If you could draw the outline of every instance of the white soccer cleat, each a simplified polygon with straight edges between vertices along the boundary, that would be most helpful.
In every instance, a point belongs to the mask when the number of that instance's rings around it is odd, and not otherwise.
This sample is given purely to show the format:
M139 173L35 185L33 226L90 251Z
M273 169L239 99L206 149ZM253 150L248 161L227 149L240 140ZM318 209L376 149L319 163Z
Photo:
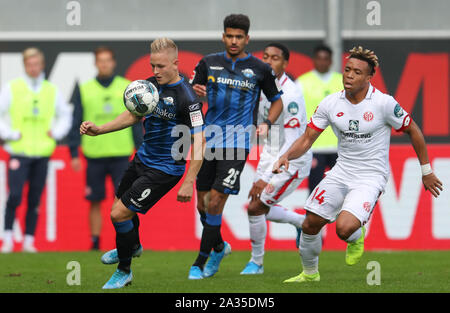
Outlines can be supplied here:
M1 253L9 253L13 252L13 243L5 242L4 242L1 249Z
M34 247L35 246L31 244L29 245L24 245L22 251L28 253L36 253L39 251Z

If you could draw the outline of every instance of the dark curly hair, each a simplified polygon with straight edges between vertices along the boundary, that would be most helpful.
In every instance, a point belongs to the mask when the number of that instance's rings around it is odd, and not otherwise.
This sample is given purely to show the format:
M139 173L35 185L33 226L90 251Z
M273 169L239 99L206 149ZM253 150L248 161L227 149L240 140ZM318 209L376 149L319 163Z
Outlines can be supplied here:
M374 51L367 49L362 48L364 47L359 46L357 47L353 47L349 52L350 54L347 59L354 58L367 62L369 66L371 73L369 74L373 75L375 74L375 70L379 65L378 57L375 55Z
M242 29L247 35L250 27L250 21L247 15L239 14L232 14L227 16L226 16L223 23L224 23L224 32L226 28Z

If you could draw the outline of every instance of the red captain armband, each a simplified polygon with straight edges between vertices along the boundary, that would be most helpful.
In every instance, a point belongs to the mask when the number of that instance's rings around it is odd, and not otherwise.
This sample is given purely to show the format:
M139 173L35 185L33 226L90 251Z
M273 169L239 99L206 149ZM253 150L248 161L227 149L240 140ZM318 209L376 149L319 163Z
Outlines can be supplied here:
M400 132L406 129L411 123L411 118L408 113L408 116L407 114L403 120L402 126L398 129L395 130L398 132Z
M318 127L313 123L312 119L310 119L309 124L308 122L307 126L319 132L323 132L325 130Z
M284 128L300 128L300 123L298 119L297 118L293 118L289 120L284 126Z

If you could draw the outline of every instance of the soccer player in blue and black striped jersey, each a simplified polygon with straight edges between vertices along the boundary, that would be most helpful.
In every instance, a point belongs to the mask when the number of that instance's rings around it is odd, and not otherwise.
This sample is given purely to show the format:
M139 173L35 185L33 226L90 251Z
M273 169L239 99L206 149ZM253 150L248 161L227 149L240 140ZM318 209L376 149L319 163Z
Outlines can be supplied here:
M224 19L224 31L222 39L225 45L225 51L205 56L197 65L191 83L198 96L207 96L208 102L208 110L205 117L205 134L207 141L207 147L203 164L196 181L197 195L197 208L200 214L203 228L199 255L190 270L188 279L199 279L212 276L218 271L219 265L224 256L231 252L231 246L222 240L220 230L223 210L228 196L238 194L240 176L250 149L250 142L261 91L272 103L268 117L256 130L257 134L266 135L272 122L276 121L283 108L281 97L282 91L275 81L276 77L270 67L244 50L250 40L248 34L250 23L249 19L246 15L238 14L231 14ZM209 262L205 264L209 256Z
M102 257L102 262L106 264L119 263L116 271L108 282L104 285L102 289L111 289L120 288L130 284L132 279L131 264L132 257L139 256L142 252L142 247L139 240L139 220L136 213L144 214L178 183L184 174L186 161L184 157L187 152L192 140L191 160L184 180L177 194L177 200L181 202L187 202L191 200L193 193L193 184L202 163L205 144L203 130L204 120L201 109L202 105L189 83L178 73L178 49L174 42L167 38L160 38L151 43L151 65L155 76L147 79L159 89L159 101L154 111L145 117L144 122L145 133L143 142L120 182L111 211L111 219L116 232L116 249L106 252ZM139 122L141 119L126 110L114 120L99 126L89 121L82 122L79 133L94 136L120 130ZM186 141L182 136L187 137L187 144L177 144Z

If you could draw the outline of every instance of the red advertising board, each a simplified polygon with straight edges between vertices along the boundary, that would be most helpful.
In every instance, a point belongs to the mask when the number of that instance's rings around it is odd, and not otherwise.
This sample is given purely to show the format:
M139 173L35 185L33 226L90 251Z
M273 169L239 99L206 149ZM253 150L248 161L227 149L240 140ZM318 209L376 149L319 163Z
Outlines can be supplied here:
M367 227L366 248L370 250L383 249L450 249L450 216L448 191L444 192L439 199L432 199L431 195L423 189L419 165L413 149L410 145L392 145L390 153L391 177ZM75 172L71 169L69 152L66 146L59 146L51 159L46 187L43 193L36 235L36 246L39 250L48 251L87 250L90 246L90 240L88 216L88 202L84 199L85 183L85 171ZM198 250L201 231L201 225L196 214L195 201L185 204L176 201L177 186L169 193L145 215L141 217L141 240L145 249L162 250ZM254 147L241 179L242 188L239 196L230 196L224 212L222 231L223 237L237 250L251 249L248 238L248 223L246 215L247 195L253 179L253 175L258 161L257 151ZM269 222L265 248L285 250L294 249L295 230L293 226ZM431 164L445 186L450 186L450 145L428 145ZM104 201L102 208L104 219L101 244L101 249L112 249L115 244L114 230L109 219L109 210L112 203L113 193L111 183L107 182L108 199ZM0 234L2 234L4 209L7 193L8 154L0 149ZM302 211L302 205L308 196L306 180L283 203L287 208ZM328 224L326 230L323 249L327 250L344 249L346 244L339 240L335 233L335 224ZM17 218L14 235L17 243L15 249L20 249L22 237L26 201L24 196L23 204L17 209Z

